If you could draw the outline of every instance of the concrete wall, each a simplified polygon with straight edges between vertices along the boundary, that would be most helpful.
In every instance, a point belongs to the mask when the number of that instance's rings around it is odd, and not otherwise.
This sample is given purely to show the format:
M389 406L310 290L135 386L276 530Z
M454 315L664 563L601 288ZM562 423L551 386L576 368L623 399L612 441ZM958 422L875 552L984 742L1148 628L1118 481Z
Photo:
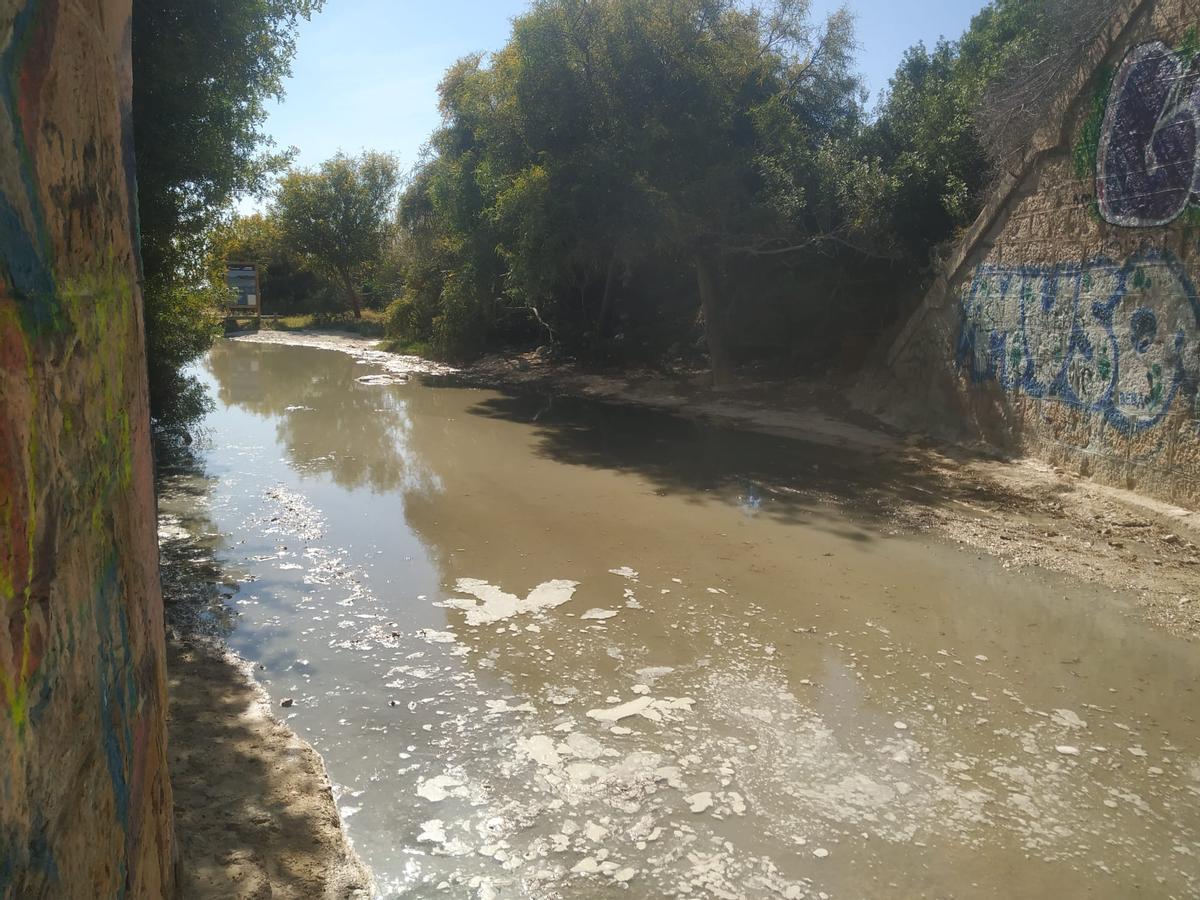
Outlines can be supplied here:
M1200 298L1200 78L1200 3L1195 0L1145 0L1127 3L1060 97L1050 124L1039 134L1019 168L1005 180L916 315L892 346L888 362L901 390L892 395L897 418L955 424L995 444L1024 449L1094 478L1194 507L1200 504Z
M130 0L0 0L0 898L165 897L172 893L172 818L165 752L164 631L159 587L138 268L130 122Z

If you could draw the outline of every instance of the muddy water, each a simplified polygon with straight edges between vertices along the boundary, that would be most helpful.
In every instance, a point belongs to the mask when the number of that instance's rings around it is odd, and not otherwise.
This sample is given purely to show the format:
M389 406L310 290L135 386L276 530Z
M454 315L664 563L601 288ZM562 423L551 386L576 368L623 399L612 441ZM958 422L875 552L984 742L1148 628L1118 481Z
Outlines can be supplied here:
M917 476L890 472L874 457L714 428L650 413L538 396L517 397L440 382L362 383L374 370L337 351L224 342L214 349L203 373L219 406L208 422L203 489L165 494L166 521L206 532L223 566L238 577L218 621L235 649L256 664L282 715L326 757L351 838L388 897L919 897L1185 897L1200 894L1200 734L1195 715L1200 662L1192 646L1153 633L1127 616L1124 599L1041 573L1010 570L950 543L900 532L877 512L881 483L931 503Z

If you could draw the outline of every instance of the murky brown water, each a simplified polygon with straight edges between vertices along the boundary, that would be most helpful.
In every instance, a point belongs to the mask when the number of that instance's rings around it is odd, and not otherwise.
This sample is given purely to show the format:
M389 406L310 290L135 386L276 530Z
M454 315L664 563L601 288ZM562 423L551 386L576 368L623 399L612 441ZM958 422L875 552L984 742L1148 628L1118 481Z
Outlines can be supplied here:
M275 699L294 697L288 721L326 757L351 838L389 897L839 897L1183 897L1200 895L1200 733L1194 713L1200 664L1194 649L1125 617L1123 599L1045 574L1015 571L936 539L899 533L871 513L875 460L622 408L432 384L361 384L371 369L336 351L222 342L205 369L220 408L209 420L208 481L177 477L193 491L165 493L167 521L214 534L220 563L243 580L229 601L234 618L209 617L259 672Z

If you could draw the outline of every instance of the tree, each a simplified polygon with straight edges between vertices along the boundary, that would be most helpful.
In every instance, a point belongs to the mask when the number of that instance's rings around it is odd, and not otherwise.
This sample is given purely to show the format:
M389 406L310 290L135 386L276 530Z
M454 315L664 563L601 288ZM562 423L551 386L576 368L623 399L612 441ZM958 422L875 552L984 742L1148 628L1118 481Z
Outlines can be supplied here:
M278 219L285 244L305 257L311 266L328 274L337 284L349 309L360 319L362 306L359 287L367 266L380 258L388 238L399 181L398 164L393 156L376 152L366 152L356 158L340 154L325 162L317 170L291 172L282 178L275 196L273 213Z
M725 335L724 264L732 256L813 252L836 239L847 242L851 224L819 190L828 145L854 133L859 119L857 80L849 73L850 18L842 11L818 26L810 23L807 0L779 0L763 8L728 0L685 0L650 4L636 0L541 0L514 23L511 41L485 65L480 57L466 58L449 71L440 88L444 123L431 141L432 154L405 195L401 219L405 240L442 251L436 271L425 265L429 255L414 254L405 303L440 309L430 320L435 334L463 323L497 337L513 311L556 344L606 340L614 331L619 301L638 295L655 311L669 306L665 285L648 282L665 276L672 292L686 275L694 311L698 305L715 381L728 381L733 364ZM642 312L625 303L625 317Z
M907 50L879 107L877 119L864 135L863 153L877 157L893 182L894 192L881 210L895 239L915 269L927 266L931 251L974 221L997 171L1014 163L1025 152L1036 129L1045 123L1049 108L1080 65L1081 56L1104 29L1110 27L1116 0L993 0L975 16L966 32L955 41L940 40L931 51L920 43Z
M289 154L271 151L271 142L261 129L268 99L280 98L295 50L297 24L320 9L324 0L137 0L132 16L133 113L152 413L160 424L181 424L180 416L196 418L204 410L199 384L181 374L181 368L207 350L215 333L214 309L219 292L208 273L206 236L237 196L262 190L268 176L285 166Z
M340 299L323 277L312 271L303 259L286 244L277 218L268 211L233 218L214 229L211 239L213 257L222 263L236 261L257 263L259 272L262 301L272 314L320 313L332 311L340 305Z

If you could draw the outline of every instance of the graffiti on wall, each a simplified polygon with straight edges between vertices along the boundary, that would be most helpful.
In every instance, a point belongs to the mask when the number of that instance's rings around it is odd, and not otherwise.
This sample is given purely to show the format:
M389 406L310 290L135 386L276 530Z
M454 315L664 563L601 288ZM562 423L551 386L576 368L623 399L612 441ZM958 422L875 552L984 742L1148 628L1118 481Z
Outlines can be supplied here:
M975 381L996 381L1004 390L1057 401L1103 417L1111 425L1129 434L1158 425L1179 400L1195 404L1200 373L1200 299L1182 264L1167 254L1146 251L1121 263L1099 258L1082 263L1021 266L980 265L963 295L958 362Z
M1176 52L1158 40L1135 47L1123 61L1113 81L1100 132L1097 154L1096 189L1101 217L1113 224L1130 227L1162 226L1173 221L1191 204L1200 204L1200 54L1188 51Z
M0 10L0 262L0 743L5 766L0 782L0 898L80 896L170 896L172 883L171 797L166 776L162 609L158 586L136 245L130 128L129 0L15 1Z

